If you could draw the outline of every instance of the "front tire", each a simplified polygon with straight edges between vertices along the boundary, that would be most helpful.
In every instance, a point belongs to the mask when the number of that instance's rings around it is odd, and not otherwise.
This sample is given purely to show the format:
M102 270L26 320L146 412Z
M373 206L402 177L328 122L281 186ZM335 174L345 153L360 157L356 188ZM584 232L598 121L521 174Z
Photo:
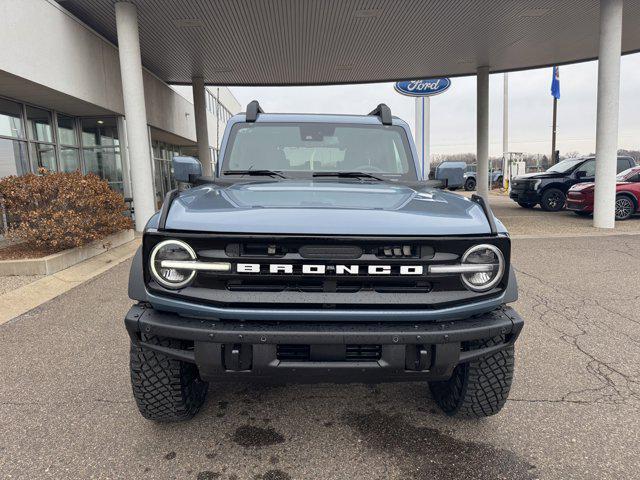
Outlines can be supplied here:
M633 201L628 196L624 195L619 195L616 197L615 208L615 221L623 221L631 217L635 212L635 205Z
M429 382L429 386L433 397L438 406L449 416L457 415L471 417L483 417L497 414L503 407L507 399L513 379L514 363L514 347L512 345L495 353L456 367L450 380ZM489 347L504 342L503 336L486 340L471 342L469 346L473 349Z
M471 178L470 178L465 182L465 186L464 187L466 191L472 191L476 189L476 183L475 179Z
M160 422L173 422L191 419L198 412L206 397L208 385L200 379L197 367L193 364L174 359L164 354L131 343L130 352L130 369L133 394L140 412L147 419ZM167 348L185 349L183 341L153 336L143 336L143 341Z
M543 193L540 204L543 210L553 212L562 210L565 206L566 202L566 197L564 193L560 190L555 188L550 188Z

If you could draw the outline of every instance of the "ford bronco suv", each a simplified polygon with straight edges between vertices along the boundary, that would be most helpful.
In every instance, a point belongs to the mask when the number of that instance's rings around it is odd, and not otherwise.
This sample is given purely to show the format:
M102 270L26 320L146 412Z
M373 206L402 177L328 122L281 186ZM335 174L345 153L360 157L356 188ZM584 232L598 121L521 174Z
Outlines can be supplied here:
M245 113L230 118L213 179L202 177L200 164L193 158L175 157L173 170L181 188L168 193L159 212L150 219L131 267L128 295L137 302L126 315L125 324L131 340L130 364L133 393L142 416L159 422L193 418L203 403L210 383L225 382L360 382L415 381L427 383L435 401L448 415L485 416L495 414L504 406L511 385L514 366L514 345L524 322L508 304L517 300L516 278L510 263L510 238L481 197L466 198L433 187L420 175L409 126L380 104L370 115L266 114L254 100Z

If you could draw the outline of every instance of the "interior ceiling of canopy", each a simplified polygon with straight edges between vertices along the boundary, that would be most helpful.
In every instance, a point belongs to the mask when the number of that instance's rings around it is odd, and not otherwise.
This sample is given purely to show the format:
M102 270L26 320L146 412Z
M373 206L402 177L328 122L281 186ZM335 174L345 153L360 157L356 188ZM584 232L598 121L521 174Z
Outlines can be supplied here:
M478 66L488 65L492 73L580 61L598 57L599 0L402 0L131 0L137 7L143 65L167 82L190 84L194 76L203 76L209 85L299 85L357 83L475 74ZM58 0L59 4L113 43L117 44L114 0ZM622 49L625 54L640 50L640 0L625 0Z

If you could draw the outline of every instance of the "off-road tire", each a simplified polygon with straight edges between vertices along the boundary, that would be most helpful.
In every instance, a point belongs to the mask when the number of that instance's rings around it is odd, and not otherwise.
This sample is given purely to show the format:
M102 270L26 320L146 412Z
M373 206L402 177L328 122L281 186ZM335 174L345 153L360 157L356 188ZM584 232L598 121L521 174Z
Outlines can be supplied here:
M540 204L543 210L553 212L562 210L565 206L566 202L566 195L559 189L554 188L550 188L545 190L542 196Z
M130 371L133 394L140 412L147 419L162 422L173 422L191 419L199 410L205 400L208 384L200 379L197 367L193 364L174 359L164 354L131 343L130 352ZM143 335L143 341L164 347L182 349L186 347L182 341L160 337Z
M536 203L520 202L518 202L518 205L526 209L533 209L536 205Z
M464 188L466 191L470 191L475 190L476 186L476 182L474 179L470 178L465 182Z
M446 414L452 416L483 417L493 415L499 412L506 402L510 389L513 377L514 365L514 349L512 345L493 354L465 364L458 365L450 379L445 381L436 381L428 383L435 402ZM475 349L488 347L504 342L504 337L496 337L491 339L473 342L467 346L471 349Z

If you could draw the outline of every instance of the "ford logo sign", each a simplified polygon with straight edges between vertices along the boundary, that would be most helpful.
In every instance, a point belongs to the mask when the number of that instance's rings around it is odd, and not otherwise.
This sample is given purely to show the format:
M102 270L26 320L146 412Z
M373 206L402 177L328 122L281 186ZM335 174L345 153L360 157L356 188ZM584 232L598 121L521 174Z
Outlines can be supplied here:
M394 87L397 92L403 95L417 97L437 95L447 90L451 85L451 80L448 78L434 78L430 79L414 80L396 82Z

